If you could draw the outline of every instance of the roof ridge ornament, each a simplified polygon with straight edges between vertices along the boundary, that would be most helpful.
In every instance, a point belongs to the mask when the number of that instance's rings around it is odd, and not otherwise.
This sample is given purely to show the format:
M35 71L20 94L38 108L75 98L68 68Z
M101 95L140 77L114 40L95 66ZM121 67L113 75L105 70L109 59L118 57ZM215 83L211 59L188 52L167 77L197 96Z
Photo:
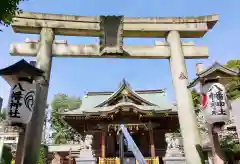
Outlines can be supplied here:
M127 78L123 78L121 82L120 83L119 88L124 87L126 87L132 90L132 88L130 84L126 79Z
M119 87L125 86L129 88L130 89L132 89L130 83L125 79L127 78L123 78L121 82L120 83Z
M158 106L157 105L147 100L146 100L140 96L133 90L130 88L130 84L127 82L125 78L123 78L122 83L121 81L120 86L117 91L112 94L109 98L98 105L94 107L102 107L110 101L114 100L112 99L114 98L120 94L124 94L125 95L129 93L130 92L132 96L133 96L139 100L145 103L146 104L154 106Z

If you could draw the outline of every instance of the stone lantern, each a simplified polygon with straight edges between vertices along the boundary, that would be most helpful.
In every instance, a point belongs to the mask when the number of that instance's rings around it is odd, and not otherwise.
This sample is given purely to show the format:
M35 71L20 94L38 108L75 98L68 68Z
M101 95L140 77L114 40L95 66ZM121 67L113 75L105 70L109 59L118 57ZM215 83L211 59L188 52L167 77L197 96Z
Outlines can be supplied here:
M11 87L10 96L9 95L8 109L7 107L9 120L10 121L12 125L16 125L21 126L25 124L28 124L31 119L35 106L35 102L39 87L39 85L33 82L33 78L34 79L43 75L43 71L30 64L24 60L20 60L20 61L8 67L4 68L0 70L0 76L2 76L7 82Z

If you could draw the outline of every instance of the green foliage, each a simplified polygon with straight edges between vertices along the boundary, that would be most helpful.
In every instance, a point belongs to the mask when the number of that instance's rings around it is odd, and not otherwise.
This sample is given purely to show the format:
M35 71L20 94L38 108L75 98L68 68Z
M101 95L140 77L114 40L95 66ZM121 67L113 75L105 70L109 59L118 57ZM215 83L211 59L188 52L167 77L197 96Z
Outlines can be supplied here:
M195 90L197 89L192 89L191 92L193 103L195 110L195 112L196 114L200 112L200 108L199 110L198 105L200 105L201 103L201 98L200 94Z
M42 144L40 150L39 155L38 164L45 164L47 160L48 148L47 146Z
M12 158L11 148L5 145L3 147L2 158L0 162L0 164L11 164Z
M21 12L21 11L18 7L20 2L26 0L0 0L0 24L7 25L11 24L12 23L12 19L15 15L16 12Z
M3 109L0 113L0 122L1 122L7 119L7 113L5 109Z
M240 69L240 60L230 60L230 62L229 60L225 66L229 68L236 69Z
M237 139L233 136L235 135L227 135L225 136L220 140L221 146L225 151L238 152L240 152L240 146L238 140L235 140Z
M228 92L228 94L231 100L238 99L240 98L240 77L234 77L226 86L226 88ZM230 60L225 66L232 69L240 70L240 60Z
M55 144L63 144L72 139L73 139L74 135L76 132L64 121L60 118L59 113L59 112L63 112L66 109L71 110L79 108L81 104L81 99L76 97L70 97L65 94L56 94L54 98L51 105L52 107L52 119L53 137L52 135Z
M225 153L226 160L228 161L228 164L234 164L234 154L239 154L240 152L240 145L236 136L229 134L231 135L227 135L222 138L221 137L220 143L221 147Z
M194 107L197 107L201 102L200 94L194 89L191 91L193 101Z

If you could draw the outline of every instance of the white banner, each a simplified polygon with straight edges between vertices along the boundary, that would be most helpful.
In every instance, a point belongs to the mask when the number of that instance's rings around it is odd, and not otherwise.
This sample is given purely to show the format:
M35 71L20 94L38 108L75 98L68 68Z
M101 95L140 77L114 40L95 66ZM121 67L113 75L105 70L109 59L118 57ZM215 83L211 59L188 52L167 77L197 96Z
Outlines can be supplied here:
M13 85L11 89L8 106L8 114L9 118L12 123L20 123L27 124L31 120L32 114L33 111L35 107L36 89L36 84L32 84L28 82L23 81L19 81L19 82Z

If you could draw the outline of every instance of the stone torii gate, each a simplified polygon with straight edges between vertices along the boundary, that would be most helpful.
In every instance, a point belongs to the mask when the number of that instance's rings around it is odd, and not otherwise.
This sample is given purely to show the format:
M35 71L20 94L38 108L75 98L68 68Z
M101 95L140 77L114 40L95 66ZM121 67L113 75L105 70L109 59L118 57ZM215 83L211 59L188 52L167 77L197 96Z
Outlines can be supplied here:
M15 43L11 45L10 51L11 55L22 56L36 56L37 60L37 67L45 71L45 79L40 81L45 90L43 97L37 106L37 110L45 110L52 61L52 57L73 57L116 58L122 58L169 59L170 66L176 98L181 131L184 141L184 147L187 164L201 164L201 159L196 147L201 145L200 138L193 109L193 105L190 93L187 87L189 83L185 63L185 59L208 58L208 47L198 47L191 43L182 43L180 38L198 38L203 37L206 32L212 28L218 20L218 15L213 15L197 17L155 18L126 18L122 16L99 16L93 17L49 14L37 13L29 13L25 12L16 16L12 25L13 30L18 33L40 34L40 41L33 41L29 40L24 43ZM26 136L35 140L27 140L25 148L27 152L24 158L24 164L31 164L36 163L38 153L41 140L41 135L44 116L44 112L35 112L29 125ZM100 45L68 45L67 42L54 41L55 35L80 36L91 36L100 37ZM158 43L154 46L123 46L123 37L162 38L166 38L166 43Z

